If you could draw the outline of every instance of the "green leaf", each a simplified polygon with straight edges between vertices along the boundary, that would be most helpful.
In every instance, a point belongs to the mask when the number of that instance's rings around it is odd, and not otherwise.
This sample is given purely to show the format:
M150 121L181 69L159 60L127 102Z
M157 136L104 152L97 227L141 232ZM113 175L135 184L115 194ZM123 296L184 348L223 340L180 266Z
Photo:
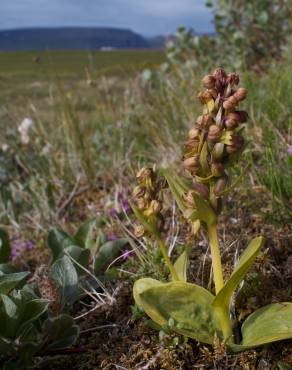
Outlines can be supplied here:
M1 295L1 299L2 301L5 314L10 318L16 317L15 316L17 312L17 307L15 303L11 300L9 296L2 294Z
M70 256L82 266L88 269L89 259L90 255L90 251L89 249L85 249L78 246L73 245L68 247L67 247L64 252ZM79 275L80 274L84 273L84 270L75 263L75 267Z
M164 284L155 279L149 278L144 278L137 280L134 284L133 289L133 293L134 299L136 303L139 307L143 307L143 303L141 299L140 300L140 295L145 291L150 288L162 285Z
M251 241L246 249L241 256L239 261L236 267L231 276L224 286L214 299L213 306L214 308L222 310L226 312L228 310L231 298L235 290L239 284L243 279L245 275L255 260L264 242L264 237L257 237Z
M95 273L99 273L109 265L119 254L122 248L128 243L127 239L116 239L118 240L109 241L102 245L98 251L95 257L94 266L94 271Z
M174 198L178 206L182 213L184 213L187 209L185 205L184 198L183 198L185 193L190 190L190 188L180 180L178 176L172 171L168 169L162 169L161 172L165 178L168 184Z
M187 249L179 256L174 264L174 268L178 276L181 281L186 282L187 280L187 270L189 263L189 252Z
M200 162L203 172L204 176L208 176L206 175L210 172L210 168L209 166L207 157L208 155L208 145L206 140L202 148L200 155Z
M282 303L271 304L257 310L246 319L242 326L242 345L245 347L254 347L281 340L292 338L292 302L284 302Z
M212 344L214 339L215 331L220 338L222 338L222 334L218 320L212 307L212 303L214 296L207 290L197 285L183 282L162 283L153 281L153 279L142 279L135 282L134 289L134 297L138 305L142 306L149 317L160 326L167 325L170 319L174 325L172 330L178 333L195 339L201 342Z
M18 319L18 325L17 336L21 336L24 335L29 326L36 320L47 310L49 303L47 300L43 299L35 299L25 303L22 307L20 307L21 311L19 316Z
M61 258L60 258L51 266L50 273L52 277L58 285L60 289L62 297L63 304L70 304L74 302L78 296L78 276L77 272L73 263L69 257L65 255Z
M93 219L87 220L78 230L74 237L75 241L74 245L75 244L83 248L88 248L89 250L92 246L93 242L93 232L96 225L96 220L94 217Z
M66 348L73 345L76 341L79 334L79 327L75 324L73 319L70 315L63 314L56 317L47 319L44 324L44 328L48 335L50 339L50 343L45 347L49 350L52 350Z
M53 262L61 255L62 255L65 248L71 245L75 244L74 238L73 238L68 234L62 230L57 228L53 228L49 233L48 238L48 245L51 250L53 258Z
M23 283L24 281L30 273L28 272L20 272L18 273L14 273L1 275L0 278L0 294L7 294L12 290Z
M0 229L0 263L3 263L8 262L10 255L10 245L8 233L3 229Z

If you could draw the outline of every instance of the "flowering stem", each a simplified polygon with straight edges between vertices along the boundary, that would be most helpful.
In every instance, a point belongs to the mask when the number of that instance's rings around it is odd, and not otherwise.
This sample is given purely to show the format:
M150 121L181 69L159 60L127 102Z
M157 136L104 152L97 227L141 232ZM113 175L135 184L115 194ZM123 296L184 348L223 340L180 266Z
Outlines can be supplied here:
M215 224L213 225L209 225L208 228L208 232L210 243L213 270L215 287L216 294L218 294L221 289L223 288L224 284L221 260L219 243L217 233L217 225Z
M172 277L174 281L179 281L179 278L169 257L167 253L167 250L161 238L159 237L157 238L159 246L164 259L170 271Z

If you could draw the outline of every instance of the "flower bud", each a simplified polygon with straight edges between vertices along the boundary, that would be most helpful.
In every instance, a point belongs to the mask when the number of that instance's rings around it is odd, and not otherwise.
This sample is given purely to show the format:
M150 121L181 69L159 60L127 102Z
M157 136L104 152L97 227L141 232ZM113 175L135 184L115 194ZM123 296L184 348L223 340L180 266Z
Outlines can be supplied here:
M224 151L224 144L219 142L214 145L212 152L212 159L216 161L220 161L222 159Z
M237 113L239 117L239 121L240 123L244 123L248 120L248 116L247 112L243 111L236 111L236 113Z
M217 177L221 177L223 175L224 171L224 167L222 163L216 162L211 164L211 172L213 176Z
M142 197L145 193L146 189L144 187L137 185L139 186L136 186L133 190L132 194L134 198L137 198Z
M212 89L215 85L215 81L216 81L214 77L215 76L210 75L206 75L202 80L203 86L208 89Z
M197 128L194 127L190 129L188 133L188 138L192 140L193 139L197 139L195 138L199 137L200 133L200 130Z
M201 142L197 139L191 139L193 140L188 140L185 144L185 146L188 151L192 150L197 151L197 150L199 146L199 142Z
M198 168L200 164L199 155L197 155L192 157L186 158L183 162L183 167L187 170L192 171L193 169Z
M199 193L203 198L208 199L209 197L209 190L207 186L201 183L197 182L194 183L194 188L195 192Z
M228 129L232 129L237 127L239 122L240 122L240 118L239 114L235 112L232 112L227 115L225 120L225 124Z
M142 225L139 225L135 226L134 230L134 234L137 238L141 237L145 234L145 230L143 226Z
M207 139L211 141L215 141L219 139L220 139L222 132L220 128L216 125L211 125L209 129Z
M237 73L232 73L228 75L227 78L227 84L234 85L238 85L239 81L240 81L239 76Z
M150 178L152 176L153 172L154 171L150 168L146 168L144 167L140 169L137 174L136 177L139 182L142 182L148 178Z
M223 177L219 179L216 183L214 187L214 189L213 191L215 196L217 197L221 196L222 192L224 191L227 184L227 177Z
M243 147L244 143L244 139L241 135L233 134L232 136L232 140L231 145L226 145L226 151L228 154L232 154L238 151Z
M150 204L149 209L151 212L151 214L155 214L155 215L159 213L162 209L162 207L160 203L156 200L152 200Z
M216 89L220 92L224 89L226 85L227 75L223 69L219 68L214 71L213 75L216 81L215 84Z
M146 209L148 205L147 201L143 198L138 198L136 204L137 204L137 208L140 210L142 210Z
M229 110L234 109L238 102L238 101L234 95L233 95L228 98L228 99L223 102L223 108L227 110Z
M213 97L211 91L207 90L203 90L205 91L199 93L197 96L197 97L202 104L206 104L207 103L212 99L213 99Z
M235 97L238 102L244 100L246 97L248 92L247 89L243 88L239 88L234 94Z
M187 194L184 195L184 197L187 207L192 209L196 208L195 200L194 199L193 195L193 191L188 191Z

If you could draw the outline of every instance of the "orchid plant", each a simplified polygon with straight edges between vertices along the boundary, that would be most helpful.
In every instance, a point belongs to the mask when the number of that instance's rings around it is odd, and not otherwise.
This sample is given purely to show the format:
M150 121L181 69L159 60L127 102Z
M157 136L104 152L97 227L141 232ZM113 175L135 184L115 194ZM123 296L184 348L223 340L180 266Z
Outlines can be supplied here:
M133 290L134 300L155 323L162 327L168 326L175 332L207 344L214 344L216 338L223 342L230 351L236 352L292 337L292 303L288 302L271 304L255 311L241 325L241 342L236 341L230 310L233 295L255 260L265 240L261 235L253 239L242 254L229 279L224 280L217 228L217 223L223 201L228 193L237 183L230 184L229 170L244 148L243 125L249 117L245 111L238 110L238 104L247 97L247 90L239 86L239 76L235 73L227 75L223 69L216 69L212 75L205 76L202 81L205 89L199 93L198 97L203 106L203 112L189 132L183 162L183 166L188 176L182 177L170 169L142 168L137 175L138 184L133 191L132 209L139 223L135 230L136 237L150 236L155 238L170 272L170 281L165 283L151 278L143 278L136 281ZM198 236L199 229L203 229L208 235L210 246L215 294L202 287L187 281L187 272L190 251L188 247L173 264L163 238L163 190L165 186L169 188L181 212L191 225L191 231L194 237Z

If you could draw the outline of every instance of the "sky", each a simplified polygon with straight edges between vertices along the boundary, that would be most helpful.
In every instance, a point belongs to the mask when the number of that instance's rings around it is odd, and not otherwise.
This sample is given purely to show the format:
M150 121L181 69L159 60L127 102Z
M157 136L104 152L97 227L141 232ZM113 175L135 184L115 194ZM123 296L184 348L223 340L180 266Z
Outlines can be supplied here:
M0 29L9 29L27 27L80 26L112 27L123 28L127 28L137 32L143 35L150 36L161 34L169 34L174 33L179 26L191 27L198 32L209 32L213 30L212 23L212 15L210 10L205 5L205 0L0 0Z

